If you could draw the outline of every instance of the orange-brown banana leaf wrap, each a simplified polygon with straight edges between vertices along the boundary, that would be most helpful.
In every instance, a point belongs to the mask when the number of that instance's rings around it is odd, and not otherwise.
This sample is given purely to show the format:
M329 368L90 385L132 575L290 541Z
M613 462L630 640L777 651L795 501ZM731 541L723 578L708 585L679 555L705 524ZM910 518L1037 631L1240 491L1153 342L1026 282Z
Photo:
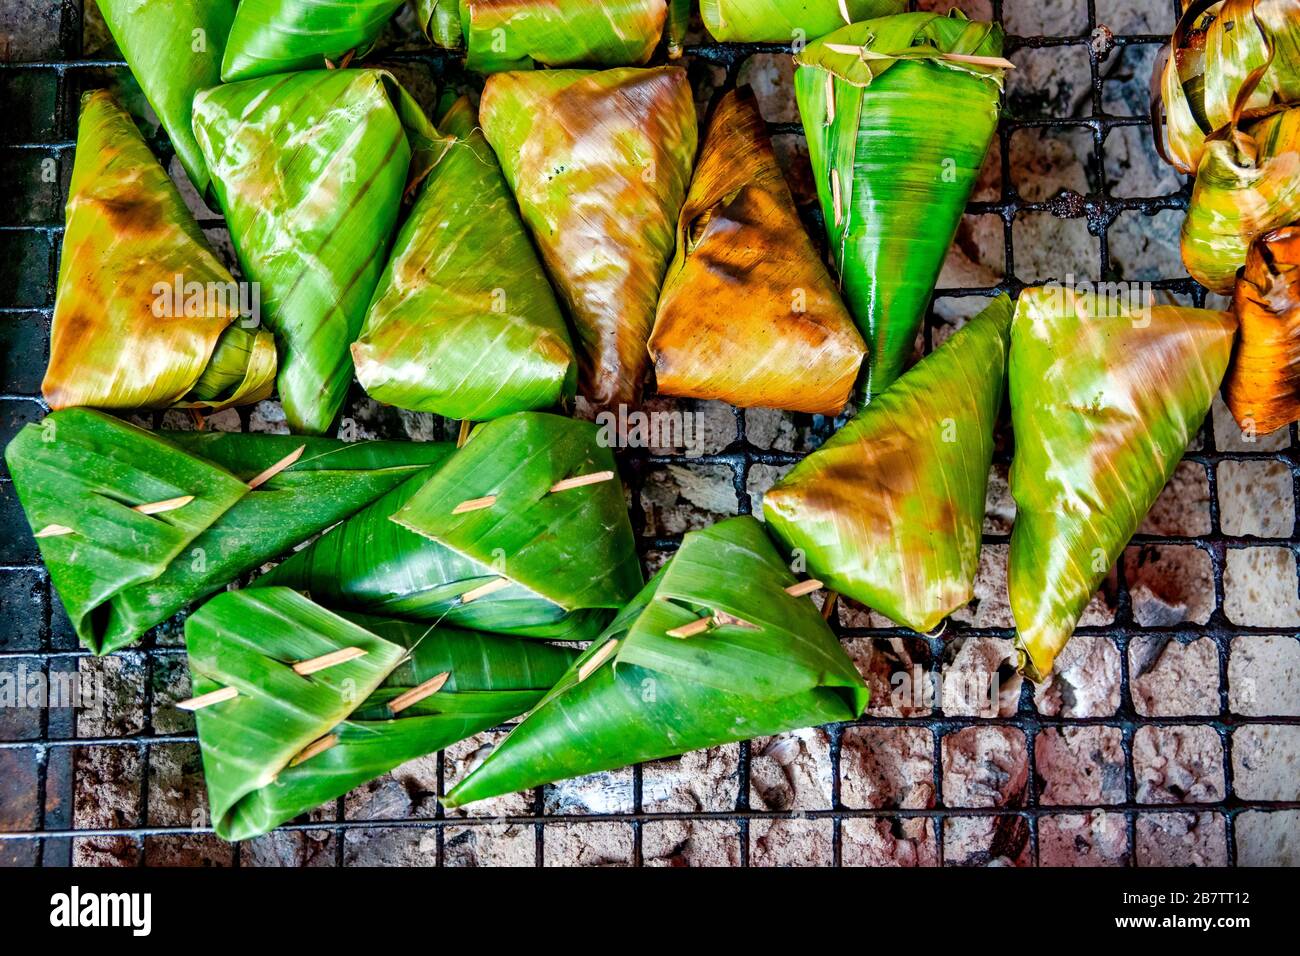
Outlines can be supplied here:
M993 431L1002 402L1012 308L1004 294L874 400L817 451L807 457L763 497L766 524L787 549L805 559L809 575L916 631L929 632L973 597L979 558L987 482L994 448Z
M1188 5L1172 37L1169 52L1152 83L1160 95L1153 111L1153 128L1157 143L1167 161L1184 173L1192 174L1199 168L1208 136L1232 122L1244 86L1252 82L1253 88L1239 106L1244 111L1267 109L1274 104L1300 102L1300 3L1295 0L1196 0ZM1158 109L1163 106L1163 125Z
M351 52L366 54L404 0L240 0L222 60L221 80L230 82L278 73L321 68Z
M270 332L246 327L240 315L240 291L231 275L211 251L176 188L148 148L130 116L102 89L83 98L51 333L50 360L41 389L51 409L82 405L107 409L163 408L180 405L216 408L259 401L272 393L276 371L276 347Z
M647 69L623 68L598 72L571 70L508 72L489 77L481 101L480 122L496 153L576 331L580 391L598 407L637 404L649 359L646 344L654 319L661 283L674 248L677 217L686 194L697 143L697 119L686 71L678 66Z
M907 7L906 0L700 0L701 17L708 32L716 39L723 42L763 42L786 43L816 39L847 24L904 12Z
M830 245L844 297L871 351L858 389L868 402L900 376L913 354L916 337L942 267L997 128L1000 91L1007 62L1001 59L1003 35L998 24L969 21L956 9L950 15L907 13L859 22L840 29L805 47L796 57L795 91Z
M1227 295L1233 291L1237 271L1245 264L1250 243L1268 231L1300 221L1300 105L1258 120L1243 128L1230 127L1224 134L1207 143L1182 229L1181 248L1184 263L1192 277L1213 291Z
M1009 371L1009 390L1016 447L1009 481L1018 509L1011 540L1008 585L1023 670L1036 681L1051 673L1054 660L1074 631L1078 618L1174 472L1209 408L1227 367L1236 323L1229 313L1122 301L1055 286L1027 289L1021 294L1012 326Z
M822 260L802 226L751 91L729 91L717 106L679 222L676 251L661 293L655 325L648 344L660 393L725 401L738 406L764 406L810 413L836 413L846 405L865 353L865 345Z
M1292 226L1264 235L1253 243L1234 292L1234 310L1239 323L1238 338L1224 385L1225 399L1239 425L1252 434L1267 434L1300 419L1300 226Z
M467 68L482 73L532 69L534 64L550 67L584 66L595 67L642 65L649 61L664 30L670 2L680 8L681 0L463 0L416 0L417 14L428 37L447 49L465 49ZM673 33L679 37L682 31L680 10L675 10Z
M427 170L434 130L418 106L388 73L375 70L323 70L278 75L220 86L200 94L195 101L194 126L246 277L260 283L262 312L280 347L279 393L290 428L297 433L320 434L328 428L343 404L353 371L349 347L358 334L381 273L408 178Z
M209 184L205 163L191 128L192 104L196 93L220 83L223 51L236 9L236 0L96 0L100 13L198 193L203 196Z
M573 395L577 366L563 315L493 153L478 129L472 106L463 96L438 123L444 136L438 150L439 157L398 236L358 340L350 346L359 382L373 398L386 404L458 419L487 420L514 412L555 406Z

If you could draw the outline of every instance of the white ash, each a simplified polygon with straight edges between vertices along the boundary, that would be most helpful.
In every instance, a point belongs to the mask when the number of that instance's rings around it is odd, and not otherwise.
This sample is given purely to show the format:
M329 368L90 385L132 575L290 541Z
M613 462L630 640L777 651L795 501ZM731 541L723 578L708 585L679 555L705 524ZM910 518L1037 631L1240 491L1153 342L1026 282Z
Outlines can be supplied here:
M234 865L234 847L213 834L187 834L146 836L143 840L143 865L147 867L230 867Z
M1211 727L1190 725L1166 727L1142 726L1135 732L1132 749L1137 801L1143 803L1215 802L1224 799L1225 790L1222 743Z
M589 822L560 825L554 822L546 827L544 833L543 864L547 866L619 867L632 865L634 861L634 837L631 825L622 823Z
M642 769L642 808L648 812L726 812L736 809L739 791L739 744L731 744L704 750L693 751L681 756L645 763Z
M871 716L900 717L915 717L928 715L931 711L932 684L915 686L918 681L929 681L929 649L920 639L890 638L853 638L842 641L842 646L869 687L870 697L867 714Z
M240 843L239 865L253 867L330 867L335 865L335 836L327 831L278 829L269 833Z
M1229 708L1234 713L1250 716L1300 716L1300 642L1293 636L1274 635L1258 636L1237 636L1231 644L1228 669Z
M947 818L943 825L943 849L945 865L968 866L1030 866L1032 862L1028 821L1017 815L965 816Z
M1235 818L1237 864L1241 866L1278 866L1291 867L1300 866L1300 810L1280 810L1276 811L1245 811Z
M1222 530L1229 535L1253 535L1261 537L1286 537L1293 533L1296 524L1295 504L1292 492L1292 475L1289 467L1281 461L1224 461L1217 466L1218 492Z
M1085 276L1097 275L1100 267L1100 253L1096 238L1088 232L1086 221L1082 219L1060 219L1048 212L1021 213L1013 225L1013 241L1016 252L1015 264L1017 276L1027 283L1045 283L1051 281L1064 281L1068 275Z
M945 645L942 672L942 709L946 716L1010 717L1017 712L1023 679L1016 669L1017 655L1012 639L992 638L959 638Z
M1136 822L1137 862L1139 866L1227 866L1226 825L1222 814L1209 812L1191 813L1176 812L1140 814Z
M666 820L646 822L642 828L642 864L649 867L733 867L741 864L741 848L739 830L734 823L723 821L700 821Z
M1214 585L1212 563L1208 553L1193 545L1159 545L1145 544L1126 548L1123 559L1132 602L1134 619L1142 626L1172 626L1188 621L1200 624L1207 623L1214 609Z
M631 768L623 768L618 770L601 772L554 782L543 787L544 813L555 815L615 814L632 812L633 808L633 777Z
M1120 655L1115 643L1107 637L1080 635L1072 638L1056 660L1054 672L1034 690L1036 707L1043 715L1072 718L1104 717L1112 715L1120 705Z
M1028 128L1017 130L1010 137L1010 161L1015 185L1022 198L1032 202L1041 202L1049 199L1064 189L1086 195L1089 190L1088 174L1085 164L1092 149L1091 131L1081 127L1054 127L1045 129Z
M134 653L127 653L101 657L82 657L77 662L77 669L85 686L101 688L101 692L96 695L95 706L79 710L77 716L77 735L83 737L109 737L128 736L142 733L146 727L145 692L148 667L145 657Z
M1037 737L1035 743L1036 772L1041 784L1040 802L1045 805L1068 806L1091 806L1123 803L1125 798L1125 757L1122 746L1122 735L1119 728L1103 726L1077 726L1045 729Z
M762 117L769 123L798 123L800 119L793 84L795 66L793 58L787 54L768 54L760 53L749 57L740 68L737 79L737 85L748 85L752 88Z
M961 219L952 245L947 252L937 283L938 288L968 288L991 287L999 284L1005 273L1005 260L1002 240L1003 234L1002 220L998 216L967 214Z
M935 803L933 733L927 728L862 726L846 728L842 739L840 763L841 783L840 799L844 806L851 808L874 809L881 808L930 809Z
M1009 466L995 462L990 472L986 494L985 516L982 529L985 534L1010 534L1013 526L1016 513L1016 506L1010 490L1009 477Z
M344 816L351 820L386 820L433 816L437 806L437 754L429 754L411 760L355 789L344 797Z
M810 425L799 422L811 420L806 416L797 416L793 413L773 409L751 408L744 412L747 439L755 446L776 451L801 452L812 450L814 433Z
M1045 816L1040 819L1038 828L1039 862L1041 866L1082 866L1086 867L1127 866L1129 862L1128 832L1124 815L1117 813L1107 813L1098 809L1089 814L1061 814Z
M767 491L793 469L793 465L772 466L761 464L753 464L749 470L746 491L750 496L752 513L760 520L766 521L763 511L763 498Z
M1024 36L1040 35L1069 36L1083 33L1087 26L1087 6L1080 0L1006 0L1003 12L1003 21L1008 33Z
M536 862L536 845L535 828L530 825L509 824L448 827L444 834L444 865L451 867L532 867Z
M1117 198L1145 198L1163 196L1174 192L1179 188L1180 180L1176 172L1159 158L1152 145L1149 127L1125 126L1111 129L1104 143L1106 176L1111 193ZM1142 48L1125 48L1114 54L1126 61L1143 59ZM1150 76L1151 62L1141 63L1145 76ZM1108 83L1105 89L1113 94L1116 84Z
M368 827L348 830L344 837L344 862L346 866L434 867L438 864L436 835L433 829Z
M1180 230L1185 217L1183 211L1171 209L1148 215L1135 211L1125 211L1118 216L1108 232L1110 239L1111 261L1119 278L1131 281L1151 281L1183 271L1180 250Z
M676 535L707 527L722 519L736 514L737 506L732 468L724 465L696 465L688 467L670 465L663 469L657 469L649 474L641 493L641 497L646 519L646 533L652 535Z
M1229 620L1236 624L1261 627L1300 628L1300 595L1297 591L1296 555L1287 548L1256 547L1241 549L1227 549L1223 581L1225 591L1224 611Z
M932 867L938 865L938 852L932 820L925 818L873 818L847 818L841 825L842 866L895 867Z
M155 744L150 748L148 775L148 806L147 825L152 826L171 826L188 827L209 825L210 819L206 788L203 781L201 755L197 744L183 743L179 744Z
M1136 711L1145 716L1169 716L1210 715L1219 713L1219 665L1217 649L1213 640L1207 636L1186 643L1169 637L1152 635L1134 638L1129 647L1131 690Z
M749 798L752 808L766 810L795 810L830 809L832 793L832 773L830 737L822 728L806 728L771 737L760 737L751 742Z
M1233 778L1236 795L1245 800L1281 801L1292 802L1300 801L1300 726L1288 725L1249 725L1236 728L1232 735Z
M1026 742L1022 732L1013 728L988 726L972 726L946 735L941 743L943 774L942 789L944 805L955 807L994 808L1022 805L1026 790L1029 771Z
M1179 536L1195 536L1208 534L1211 529L1209 509L1209 485L1205 469L1201 464L1185 461L1180 464L1139 527L1138 532L1144 534Z
M830 867L834 862L833 839L833 822L829 819L754 819L749 824L749 862L752 867Z
M270 400L264 400L253 406L250 414L249 431L253 433L263 433L289 435L290 432L283 409L278 401Z
M506 735L506 731L487 731L456 743L444 750L444 792L448 792L482 762ZM534 790L507 794L472 803L466 806L446 809L448 817L514 817L531 815L534 807Z

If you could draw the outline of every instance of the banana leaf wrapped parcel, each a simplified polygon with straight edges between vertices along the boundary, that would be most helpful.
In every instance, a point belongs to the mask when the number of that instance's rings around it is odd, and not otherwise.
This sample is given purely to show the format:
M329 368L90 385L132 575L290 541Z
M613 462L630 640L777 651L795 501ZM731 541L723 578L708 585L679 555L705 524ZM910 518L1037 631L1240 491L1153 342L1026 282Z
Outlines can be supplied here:
M590 423L528 411L481 424L446 464L414 477L253 583L293 587L332 607L482 630L559 640L589 640L641 586L642 578L624 495L610 450L599 445L597 429Z
M1009 480L1018 509L1010 544L1008 587L1023 670L1034 680L1044 680L1073 631L1082 612L1169 480L1209 409L1227 367L1236 324L1231 314L1199 309L1131 303L1057 286L1022 291L1012 325L1009 367L1009 390L1016 447Z
M195 697L185 705L194 708L214 828L219 837L232 841L251 838L337 797L417 757L434 752L529 710L564 673L577 652L550 645L381 619L338 615L285 588L262 588L217 595L186 621L186 642Z
M810 725L857 718L868 704L868 689L811 599L786 592L797 585L756 519L744 515L686 535L678 553L628 605L502 743L442 800L453 807L567 778Z
M1206 144L1182 229L1181 248L1184 263L1192 277L1213 291L1226 295L1233 292L1237 271L1245 264L1250 243L1265 233L1300 221L1300 105L1239 127L1235 124Z
M220 408L259 401L272 394L277 366L275 340L268 331L246 326L251 320L241 316L241 295L233 277L212 252L174 184L148 148L133 121L106 90L96 90L83 97L51 332L50 359L41 389L51 409L80 406L116 409L164 408L180 405Z
M67 409L23 428L4 452L16 490L53 583L83 645L99 655L133 644L150 628L339 521L450 455L451 445L407 442L358 442L254 434L207 432L149 432L90 409Z
M949 15L907 13L854 23L813 42L796 55L795 91L830 245L844 297L871 351L861 392L868 402L898 378L913 352L917 332L996 130L1004 72L1011 65L1001 57L1003 34L998 24L969 21L956 9Z
M646 344L654 319L661 284L674 248L677 217L685 197L697 144L696 112L686 71L678 66L648 69L626 68L603 71L557 70L499 73L488 79L479 110L484 134L496 153L575 329L580 391L598 408L637 404L648 363Z
M751 90L728 91L717 105L678 225L676 251L661 292L655 324L648 344L660 394L722 400L738 406L764 406L811 413L836 414L849 400L866 348L821 257L804 231Z
M467 68L482 73L532 69L535 64L549 67L582 66L614 67L645 64L651 57L665 28L670 4L680 5L682 0L436 0L417 0L416 6L421 23L430 39L444 48L465 50Z
M1195 0L1186 4L1158 77L1159 106L1164 110L1163 136L1159 113L1152 117L1157 146L1166 159L1183 173L1194 174L1200 166L1208 138L1232 122L1236 115L1264 112L1278 104L1300 102L1300 7L1292 0Z
M1264 235L1253 243L1234 290L1234 311L1239 323L1238 338L1224 384L1224 398L1238 424L1252 435L1268 434L1300 419L1300 226L1291 226Z
M988 479L994 448L993 432L1002 402L1012 311L1011 302L1004 294L891 386L764 495L764 512L769 529L787 549L803 554L809 573L830 587L915 630L927 633L974 596Z
M245 277L260 283L262 312L280 350L279 395L292 431L318 435L328 428L341 407L353 374L349 347L356 338L382 271L408 177L417 180L427 171L435 131L414 100L385 71L323 69L227 84L204 92L195 99L194 129L204 153Z
M320 69L350 53L365 55L404 0L351 0L341 3L336 0L240 0L229 35L221 65L221 80L230 82L307 69Z
M193 100L199 91L219 84L223 51L235 14L237 0L97 0L99 10L150 106L156 114L192 184L202 197L209 186L209 176L191 125Z
M907 7L906 0L700 0L701 17L708 32L720 42L758 42L787 43L817 39L847 24L902 13Z
M458 419L485 420L518 411L555 406L574 394L577 367L565 321L495 157L479 130L469 101L462 97L438 123L442 136L435 163L399 233L358 339L350 346L358 378L370 396L383 403Z

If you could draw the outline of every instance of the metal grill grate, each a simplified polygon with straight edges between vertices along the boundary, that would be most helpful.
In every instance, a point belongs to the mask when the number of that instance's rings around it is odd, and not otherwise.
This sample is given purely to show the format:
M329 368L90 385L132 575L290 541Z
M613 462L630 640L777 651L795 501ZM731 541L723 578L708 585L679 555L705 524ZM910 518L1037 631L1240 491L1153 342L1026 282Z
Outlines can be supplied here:
M1270 451L1217 451L1212 418L1187 461L1204 470L1209 492L1209 532L1191 536L1138 535L1134 545L1189 545L1209 555L1215 604L1207 622L1143 627L1136 620L1121 561L1114 624L1079 631L1113 640L1119 653L1121 703L1112 716L1084 718L1046 717L1035 708L1031 685L1023 685L1015 715L998 718L945 716L938 704L931 717L879 717L828 727L831 799L828 808L773 812L750 807L750 746L740 745L736 803L724 812L653 812L644 808L644 767L632 769L631 812L570 815L547 814L540 791L527 814L507 817L450 817L438 807L432 816L400 819L345 819L344 803L286 829L331 833L334 863L347 863L348 837L364 829L417 829L435 841L437 865L447 860L448 829L503 824L534 829L536 864L547 860L547 839L557 828L587 823L615 824L631 830L631 862L641 864L644 828L665 821L711 822L734 838L741 864L750 863L752 826L778 821L829 829L834 864L842 861L846 820L928 818L939 863L943 862L945 826L965 816L997 817L1004 823L989 854L1015 854L1024 839L1029 862L1039 861L1039 822L1048 814L1092 814L1097 807L1042 804L1034 748L1040 730L1098 725L1119 730L1124 758L1123 801L1101 809L1124 817L1130 863L1136 861L1138 815L1210 811L1224 818L1227 860L1237 862L1236 820L1243 811L1296 811L1300 803L1242 799L1234 789L1233 731L1247 724L1297 725L1300 718L1241 716L1229 710L1228 665L1231 642L1240 635L1279 634L1278 628L1239 627L1224 612L1227 552L1250 546L1281 546L1300 559L1300 540L1293 525L1287 537L1267 539L1225 534L1220 524L1217 468L1222 462L1281 462L1291 476L1293 503L1300 514L1300 439L1291 425L1289 448ZM151 838L205 835L206 827L149 825L152 760L160 746L195 743L194 733L157 728L153 687L184 658L174 624L119 656L126 667L143 669L143 722L126 736L80 736L75 713L63 709L0 717L0 864L37 865L67 864L76 838L127 838L142 863ZM998 200L972 203L969 212L1001 219L1006 278L996 287L940 289L937 299L1019 292L1012 225L1027 212L1085 221L1099 248L1101 279L1114 277L1107 231L1122 212L1150 215L1187 206L1188 185L1169 195L1131 199L1112 196L1104 161L1106 135L1119 127L1148 127L1146 117L1111 115L1104 110L1102 64L1113 51L1164 43L1164 35L1113 36L1098 25L1097 0L1087 0L1087 28L1070 37L1009 37L1008 56L1025 49L1081 48L1087 52L1091 82L1086 116L1005 118L1000 127L1001 182ZM43 216L15 207L0 216L0 246L16 267L14 289L0 289L0 339L7 347L0 364L0 439L45 413L39 394L62 228L58 210ZM78 669L88 655L76 647L4 472L0 470L0 628L0 666L52 674ZM54 156L66 182L75 141L77 93L104 70L122 67L122 61L70 59L0 64L0 84L7 107L4 158L11 167ZM850 726L922 728L933 739L933 809L855 809L841 802L840 765L844 731ZM1142 635L1212 639L1218 655L1219 710L1210 716L1148 717L1136 711L1130 685L1129 642ZM1138 801L1132 744L1140 727L1208 726L1224 749L1225 799L1212 803L1144 804ZM948 734L979 725L1011 729L1024 735L1029 771L1024 797L1014 806L983 808L948 807L943 805L942 740ZM1081 129L1091 136L1088 195L1065 191L1041 202L1021 199L1012 180L1011 138L1018 130ZM131 752L137 777L133 811L118 809L125 825L84 829L73 826L77 800L75 750L102 746ZM751 513L751 471L757 466L792 466L802 455L756 446L748 436L744 411L736 410L734 441L688 462L732 471L737 513ZM641 492L654 471L684 463L678 456L623 452L624 474L632 486L633 518L644 553L671 551L681 538L647 535ZM1011 629L950 623L942 634L921 637L903 628L850 628L834 622L845 640L906 638L922 646L936 665L954 639L1011 636ZM724 70L728 87L753 54L790 52L780 46L707 43L688 47L687 62L704 61ZM70 58L82 49L78 0L64 0L60 45ZM454 76L457 68L442 54L400 53L387 60ZM1201 305L1206 292L1185 276L1154 281L1155 288ZM923 332L928 350L940 324L932 309ZM831 422L802 418L817 436L829 434ZM773 123L772 133L801 135L797 123ZM1008 535L985 535L985 545L1006 545ZM448 769L439 753L437 778L440 792ZM1002 19L1003 0L992 0L993 18ZM239 847L230 847L229 863L241 863Z

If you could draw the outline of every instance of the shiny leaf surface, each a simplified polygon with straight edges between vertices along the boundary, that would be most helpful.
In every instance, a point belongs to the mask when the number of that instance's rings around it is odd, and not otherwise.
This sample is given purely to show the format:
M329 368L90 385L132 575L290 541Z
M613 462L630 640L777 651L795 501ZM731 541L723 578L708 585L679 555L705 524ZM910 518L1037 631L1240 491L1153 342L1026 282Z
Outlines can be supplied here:
M714 38L723 42L756 42L789 43L797 39L812 41L850 23L902 13L907 7L906 0L700 0L700 11L705 27Z
M336 62L349 52L366 53L401 4L403 0L351 0L341 3L336 0L241 0L231 28L221 67L221 78L226 82L250 79L277 73L326 67L326 61Z

